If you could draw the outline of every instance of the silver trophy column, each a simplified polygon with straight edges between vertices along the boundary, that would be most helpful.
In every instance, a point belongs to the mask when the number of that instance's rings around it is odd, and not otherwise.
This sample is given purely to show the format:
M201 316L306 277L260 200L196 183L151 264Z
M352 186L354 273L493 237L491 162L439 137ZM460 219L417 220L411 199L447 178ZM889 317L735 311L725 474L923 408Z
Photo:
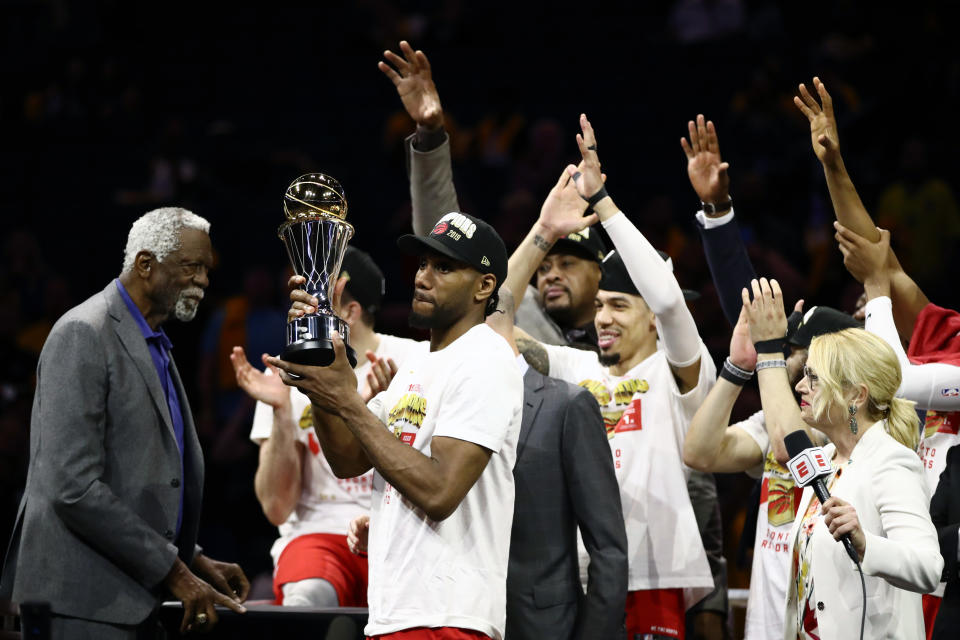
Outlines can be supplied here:
M296 363L320 366L330 366L335 357L331 336L335 330L342 336L351 366L355 366L357 361L355 352L349 344L349 326L332 311L333 292L347 245L354 232L353 226L346 222L347 204L342 188L338 181L324 174L317 173L301 176L288 187L284 197L284 207L287 219L277 233L285 245L294 271L306 279L304 289L319 300L317 312L289 321L286 328L286 346L281 355L282 359Z

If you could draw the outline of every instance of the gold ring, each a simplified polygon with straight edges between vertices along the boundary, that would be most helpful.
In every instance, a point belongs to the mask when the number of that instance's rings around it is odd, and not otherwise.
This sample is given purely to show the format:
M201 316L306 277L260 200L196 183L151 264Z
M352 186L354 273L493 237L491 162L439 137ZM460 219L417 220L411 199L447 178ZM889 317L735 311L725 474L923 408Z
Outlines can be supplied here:
M206 613L200 613L196 615L195 620L196 624L203 626L207 623L208 617Z

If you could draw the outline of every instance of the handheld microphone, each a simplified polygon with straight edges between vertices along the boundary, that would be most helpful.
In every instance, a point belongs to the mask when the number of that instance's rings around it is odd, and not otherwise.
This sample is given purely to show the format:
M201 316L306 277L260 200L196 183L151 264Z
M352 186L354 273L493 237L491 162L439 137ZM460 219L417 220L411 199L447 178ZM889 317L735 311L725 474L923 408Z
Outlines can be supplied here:
M822 448L814 447L808 435L804 430L800 429L787 434L784 438L784 444L788 454L791 458L787 465L796 484L801 487L811 485L822 506L831 497L824 481L824 477L828 476L832 470L832 465L825 455ZM848 555L854 563L859 564L859 558L848 533L840 538Z

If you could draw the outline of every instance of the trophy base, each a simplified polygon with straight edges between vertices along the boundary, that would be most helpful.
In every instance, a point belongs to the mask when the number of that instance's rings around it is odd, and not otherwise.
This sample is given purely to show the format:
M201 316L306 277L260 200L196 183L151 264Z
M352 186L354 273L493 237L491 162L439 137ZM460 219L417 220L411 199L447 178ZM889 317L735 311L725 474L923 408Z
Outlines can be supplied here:
M335 361L335 354L332 338L334 331L338 332L343 338L348 360L352 368L357 364L356 352L349 344L349 326L335 315L307 315L287 323L287 344L281 354L281 359L299 364L315 366L329 366Z

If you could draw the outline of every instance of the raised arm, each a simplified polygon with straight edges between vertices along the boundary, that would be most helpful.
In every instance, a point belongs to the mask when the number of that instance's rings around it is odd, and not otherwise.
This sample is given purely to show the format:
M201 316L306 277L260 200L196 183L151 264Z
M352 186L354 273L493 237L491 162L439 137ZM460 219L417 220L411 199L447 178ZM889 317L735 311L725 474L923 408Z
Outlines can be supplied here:
M687 169L690 182L702 203L709 206L697 213L698 225L708 265L724 314L731 325L736 325L742 306L740 291L757 277L747 253L733 211L729 188L728 163L722 161L716 129L712 121L706 121L701 113L695 121L688 121L689 141L681 137L681 144L688 161Z
M730 473L746 471L763 463L765 453L748 433L740 428L729 424L732 409L742 389L742 385L733 382L721 375L692 419L684 440L683 453L684 462L691 467L700 471ZM741 304L741 313L731 336L729 362L740 371L752 372L756 366L757 355L751 341L746 311Z
M757 347L758 367L757 374L763 410L772 451L778 462L784 463L790 459L782 439L787 433L802 428L810 435L812 441L820 441L820 436L814 433L801 417L799 406L795 400L787 373L782 347L774 346L778 342L783 343L787 329L787 322L780 287L776 280L763 279L751 281L753 300L745 287L742 291L742 302L747 311L751 340L756 344L762 342L766 344ZM775 366L760 367L764 361L774 362Z
M657 318L658 335L682 394L698 386L701 361L701 343L695 323L674 275L665 262L643 235L618 208L605 188L597 152L597 142L593 128L586 116L581 113L580 122L582 134L576 134L582 160L580 167L568 166L567 171L574 179L578 192L593 208L607 231L644 301Z
M299 500L302 488L302 464L304 445L298 441L290 399L291 390L283 383L275 369L269 375L254 368L249 362L242 347L235 346L230 356L238 386L259 403L263 403L263 407L258 406L254 420L262 419L268 410L272 424L268 437L260 442L259 460L254 480L255 493L268 520L277 527L287 519Z
M874 223L864 206L845 167L840 151L838 133L833 107L832 99L825 86L818 78L813 77L813 86L821 102L813 97L804 84L799 84L799 96L794 96L794 103L809 121L813 151L823 166L827 184L836 217L840 223L872 241L876 240L878 236Z
M427 235L441 216L452 211L460 211L453 180L448 136L444 129L444 116L438 92L434 83L430 64L424 51L415 50L405 41L400 41L401 56L388 50L384 52L385 61L380 61L377 66L394 85L404 107L417 126L416 133L405 141L407 169L411 192L413 229L417 235Z
M527 235L510 257L508 264L508 273L505 284L511 291L524 292L537 269L556 241L567 234L580 231L596 222L598 218L596 214L585 215L587 204L581 197L573 180L565 169L543 203L539 217Z

